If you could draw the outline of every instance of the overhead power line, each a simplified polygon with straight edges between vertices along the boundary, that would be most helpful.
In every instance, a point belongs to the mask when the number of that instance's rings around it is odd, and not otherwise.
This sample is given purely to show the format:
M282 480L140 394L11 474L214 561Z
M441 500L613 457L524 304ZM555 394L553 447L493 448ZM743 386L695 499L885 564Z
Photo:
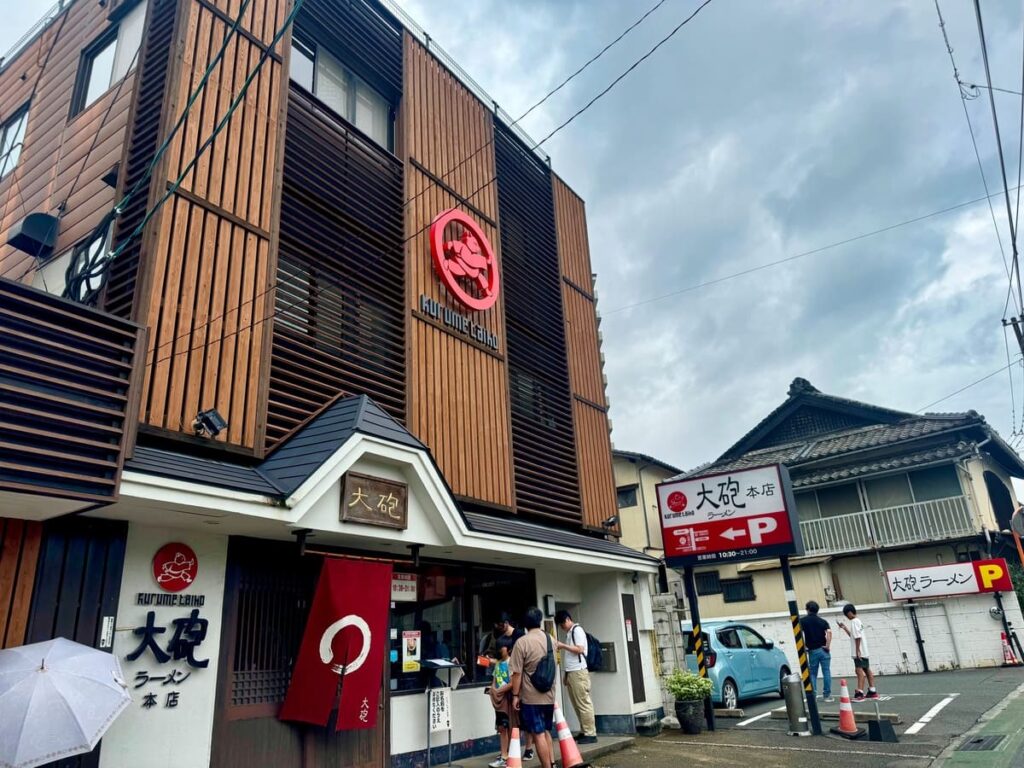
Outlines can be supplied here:
M614 39L607 44L603 48L531 106L510 124L510 128L515 126L562 89L599 59L666 2L666 0L660 0ZM441 180L447 181L449 176L494 143L493 132L492 137L485 142L469 155L440 175ZM428 191L432 187L428 185L423 189L404 202L406 207Z
M602 318L613 314L697 290L803 258L894 230L912 224L965 208L986 200L990 196L984 196L908 219L861 234L776 260L764 263L723 276L655 296L650 298L602 311ZM1001 194L995 191L992 196Z
M606 94L617 84L623 80L626 75L635 70L639 63L645 60L680 30L694 19L703 8L710 4L713 0L706 0L679 24L665 37L620 75L614 79L611 85L605 88L583 108L577 111L575 115L530 148L532 152L555 135ZM276 309L266 317L260 320L255 320L244 327L252 328L276 317L290 310L302 302L302 297L287 305ZM224 317L226 313L209 319L202 324L191 329L187 332L158 346L157 350L165 346L174 344L181 339L192 335L197 331ZM496 174L482 184L469 195L461 200L467 202L497 179ZM166 357L160 358L146 365L154 365L176 355L187 354L195 350L190 345L189 349L178 352L173 352ZM429 223L404 239L403 244L407 243L429 228ZM254 301L276 289L276 284L255 295L250 301ZM227 338L244 329L240 328L222 338ZM146 224L145 219L136 229L135 234ZM301 6L303 0L297 0L297 6ZM292 17L298 11L297 7L292 11ZM176 187L175 187L168 191L169 196ZM616 39L620 39L625 35L621 35ZM290 22L286 21L286 26ZM460 205L464 204L460 200ZM633 26L636 27L637 21ZM274 47L270 46L269 50Z
M995 376L1024 359L1024 356L1018 355L1016 358L1006 365L999 368L941 398L930 403L918 409L915 413L920 413L965 391Z

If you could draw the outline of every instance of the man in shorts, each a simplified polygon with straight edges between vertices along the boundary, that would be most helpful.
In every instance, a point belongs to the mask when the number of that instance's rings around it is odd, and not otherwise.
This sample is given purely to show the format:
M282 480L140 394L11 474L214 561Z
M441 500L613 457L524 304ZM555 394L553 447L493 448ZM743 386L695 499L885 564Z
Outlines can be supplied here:
M879 695L875 687L874 676L869 664L869 650L866 636L862 621L858 618L855 606L851 604L846 604L843 609L843 613L850 622L849 627L842 622L837 622L838 626L849 635L851 642L851 647L857 680L857 687L852 701L858 702L867 699L878 699ZM865 682L867 694L865 694Z
M530 608L523 622L527 633L514 644L510 664L513 698L513 709L519 714L520 728L533 735L536 753L542 768L552 768L553 750L551 735L555 697L553 688L545 692L537 691L533 686L530 676L547 654L549 637L542 629L543 615L538 608Z

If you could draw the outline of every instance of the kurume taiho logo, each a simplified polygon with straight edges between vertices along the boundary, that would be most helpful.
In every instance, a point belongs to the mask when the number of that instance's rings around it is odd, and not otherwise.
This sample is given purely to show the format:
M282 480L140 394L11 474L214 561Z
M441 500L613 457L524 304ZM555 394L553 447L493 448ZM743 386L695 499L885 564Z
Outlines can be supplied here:
M499 287L499 270L492 246L476 221L461 211L450 209L438 215L432 222L430 228L431 255L435 271L447 289L461 304L470 309L480 311L489 309L497 299ZM450 234L456 239L446 239L446 233Z

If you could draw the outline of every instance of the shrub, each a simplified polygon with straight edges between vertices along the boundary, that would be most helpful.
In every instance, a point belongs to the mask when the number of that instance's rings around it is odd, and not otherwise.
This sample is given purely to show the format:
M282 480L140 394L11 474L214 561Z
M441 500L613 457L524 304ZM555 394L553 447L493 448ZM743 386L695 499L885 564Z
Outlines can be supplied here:
M691 672L676 669L666 678L665 685L667 690L676 701L701 700L710 697L713 687L712 681L708 678L703 678Z

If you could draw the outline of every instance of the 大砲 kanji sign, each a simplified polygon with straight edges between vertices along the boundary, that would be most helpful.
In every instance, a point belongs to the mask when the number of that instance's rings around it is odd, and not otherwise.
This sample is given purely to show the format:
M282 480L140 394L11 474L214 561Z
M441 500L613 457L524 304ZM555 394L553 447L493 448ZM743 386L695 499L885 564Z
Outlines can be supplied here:
M1003 558L890 570L886 570L886 579L890 595L893 600L907 600L1001 591L1013 591L1007 563Z
M656 486L667 566L677 567L716 562L735 562L803 554L803 548L787 471L783 465L771 465L662 483Z

